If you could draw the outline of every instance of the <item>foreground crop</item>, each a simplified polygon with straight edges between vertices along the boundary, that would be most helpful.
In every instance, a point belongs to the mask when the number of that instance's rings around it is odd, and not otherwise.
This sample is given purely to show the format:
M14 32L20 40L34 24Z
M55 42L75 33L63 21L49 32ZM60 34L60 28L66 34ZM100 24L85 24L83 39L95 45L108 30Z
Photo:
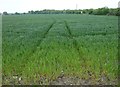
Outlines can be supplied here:
M77 80L79 84L87 84L89 83L82 83L78 81L86 81L91 80L89 84L113 84L117 84L117 75L118 69L117 71L118 66L117 61L117 49L118 45L117 42L118 36L117 38L118 33L117 26L117 17L111 16L100 16L78 15L25 15L17 16L3 16L3 61L2 65L3 67L3 84L58 84L54 82L60 78L63 80L66 79L66 81L72 78ZM69 80L72 81L74 80Z

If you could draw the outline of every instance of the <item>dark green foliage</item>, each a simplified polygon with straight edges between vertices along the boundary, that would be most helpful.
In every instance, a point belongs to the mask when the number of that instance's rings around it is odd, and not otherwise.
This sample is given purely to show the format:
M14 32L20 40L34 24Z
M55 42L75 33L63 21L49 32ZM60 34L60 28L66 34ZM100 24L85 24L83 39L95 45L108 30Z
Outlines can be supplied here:
M120 16L120 8L114 8L102 7L104 8L92 9L86 9L80 10L82 9L76 10L69 10L71 9L63 10L58 10L50 9L52 10L48 9L40 10L33 11L33 10L27 12L29 13L22 13L25 14L84 14L97 15L109 15L107 16L111 15ZM8 13L7 12L3 12L3 15L8 15ZM17 13L13 13L16 15L20 15L20 13L16 12Z
M64 10L49 10L45 9L40 11L35 11L31 10L33 11L28 11L29 14L87 14L100 15L114 15L119 16L120 14L120 8L114 8L114 9L106 7L102 7L104 8L92 9L86 9L80 10L82 9L76 10L68 10L70 9Z
M58 10L50 9L52 10L48 9L40 10L33 11L33 10L27 12L29 13L22 13L25 14L85 14L98 15L111 15L120 16L120 8L114 8L102 7L104 8L92 9L86 9L80 10L82 9L76 10L69 10L71 9L63 10ZM7 12L3 12L3 15L8 15L8 13ZM17 12L13 14L18 15L21 14Z
M9 14L5 11L4 13L3 11L3 15L7 15Z
M20 15L20 13L16 12L15 15Z

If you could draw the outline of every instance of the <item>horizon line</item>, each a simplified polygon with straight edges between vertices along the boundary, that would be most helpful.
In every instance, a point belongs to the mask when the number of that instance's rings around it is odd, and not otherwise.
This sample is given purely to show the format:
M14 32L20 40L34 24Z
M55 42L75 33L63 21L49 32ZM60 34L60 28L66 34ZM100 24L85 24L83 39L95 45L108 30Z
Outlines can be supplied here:
M25 12L18 12L20 11L10 12L6 11L0 12L1 13L5 12L10 13L17 13L15 12L20 13L28 13L30 11L37 11L50 10L59 10L57 11L62 10L81 10L90 9L94 9L105 8L105 7L110 9L113 9L120 8L120 6L116 7L109 8L110 7L105 6L103 7L95 8L90 8L78 9L80 8L74 9L47 9L47 8L39 10L29 10Z

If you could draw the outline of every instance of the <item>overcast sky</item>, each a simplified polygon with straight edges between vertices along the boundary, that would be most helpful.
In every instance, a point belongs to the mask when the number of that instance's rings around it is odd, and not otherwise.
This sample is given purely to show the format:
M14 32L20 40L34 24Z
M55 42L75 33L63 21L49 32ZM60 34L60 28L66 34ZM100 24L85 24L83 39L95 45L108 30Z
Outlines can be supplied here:
M77 3L77 8L80 9L95 8L105 7L106 6L110 8L116 8L118 7L118 3L120 0L0 0L0 12L7 11L8 13L21 12L27 12L31 10L35 10L50 9L55 9L59 10L64 9L76 9L76 5Z

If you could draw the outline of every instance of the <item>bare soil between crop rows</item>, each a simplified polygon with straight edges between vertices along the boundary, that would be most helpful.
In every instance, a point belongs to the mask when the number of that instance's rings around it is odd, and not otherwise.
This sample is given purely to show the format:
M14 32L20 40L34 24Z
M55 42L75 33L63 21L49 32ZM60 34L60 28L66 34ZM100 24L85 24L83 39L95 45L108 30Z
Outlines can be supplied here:
M76 77L61 76L58 77L54 80L47 82L45 81L49 81L44 77L40 78L40 80L35 82L35 81L26 82L25 79L23 79L20 77L15 76L17 77L7 78L9 77L4 77L2 83L4 85L117 85L118 83L118 81L116 80L111 81L108 79L106 78L108 77L102 77L97 80L89 78L87 79Z

